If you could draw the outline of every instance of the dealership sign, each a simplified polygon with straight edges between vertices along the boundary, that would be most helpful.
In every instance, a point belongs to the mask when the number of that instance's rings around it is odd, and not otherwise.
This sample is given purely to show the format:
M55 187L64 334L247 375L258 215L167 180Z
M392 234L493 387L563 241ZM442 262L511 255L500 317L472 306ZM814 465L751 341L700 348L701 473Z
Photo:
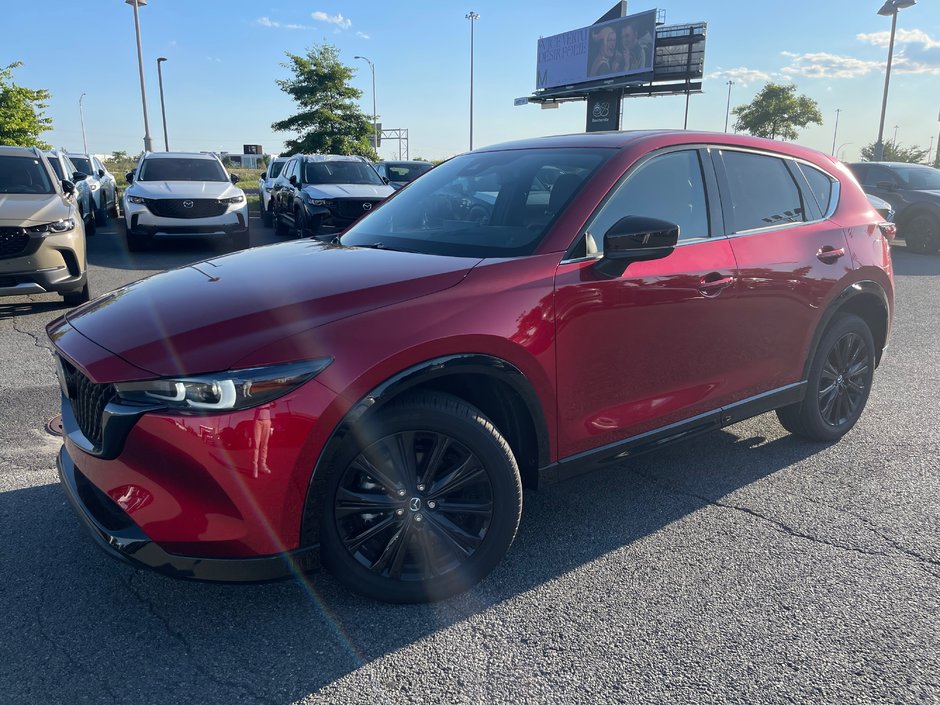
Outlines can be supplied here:
M542 89L652 72L655 52L656 21L657 11L654 9L544 38L538 40L537 75L537 89Z

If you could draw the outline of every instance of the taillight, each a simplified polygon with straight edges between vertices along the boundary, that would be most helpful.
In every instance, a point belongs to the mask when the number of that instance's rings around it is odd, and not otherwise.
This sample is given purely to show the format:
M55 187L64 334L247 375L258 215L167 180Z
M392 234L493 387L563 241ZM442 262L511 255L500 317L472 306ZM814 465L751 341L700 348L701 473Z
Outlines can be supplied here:
M892 241L896 238L897 232L897 227L895 223L889 222L883 222L878 225L884 237L890 241Z

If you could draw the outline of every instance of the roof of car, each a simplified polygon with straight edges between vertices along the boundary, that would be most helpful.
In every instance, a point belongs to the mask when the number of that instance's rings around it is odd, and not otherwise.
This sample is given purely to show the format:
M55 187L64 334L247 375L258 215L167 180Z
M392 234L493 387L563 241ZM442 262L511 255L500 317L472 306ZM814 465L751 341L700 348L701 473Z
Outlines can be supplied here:
M4 156L17 156L36 157L39 152L36 148L16 146L0 146L0 153Z

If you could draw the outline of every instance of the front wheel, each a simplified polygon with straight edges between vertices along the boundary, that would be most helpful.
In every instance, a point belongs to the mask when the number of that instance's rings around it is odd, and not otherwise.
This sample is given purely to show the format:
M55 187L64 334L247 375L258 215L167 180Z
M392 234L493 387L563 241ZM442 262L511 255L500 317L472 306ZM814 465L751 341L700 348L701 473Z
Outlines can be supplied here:
M875 358L875 351L871 331L862 319L852 314L838 314L819 343L810 370L804 401L777 410L778 419L787 431L813 440L831 442L838 440L854 426L862 414L871 390Z
M90 293L88 284L86 283L83 288L77 291L62 294L65 305L72 307L80 305L89 301L90 299Z
M400 603L426 602L446 598L470 588L488 574L505 555L515 536L521 513L522 497L520 477L513 453L500 432L479 410L454 397L437 393L421 393L396 402L363 420L334 459L322 506L320 538L325 565L349 588L377 600Z
M919 213L910 218L905 224L903 233L908 250L920 254L936 254L940 249L940 219L927 213Z

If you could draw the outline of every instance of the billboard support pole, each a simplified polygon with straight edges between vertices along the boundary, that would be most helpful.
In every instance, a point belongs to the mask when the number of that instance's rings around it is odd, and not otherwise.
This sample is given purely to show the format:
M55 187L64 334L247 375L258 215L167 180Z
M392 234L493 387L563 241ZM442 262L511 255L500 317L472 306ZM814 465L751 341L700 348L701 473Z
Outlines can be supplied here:
M686 91L685 112L683 130L688 130L688 119L690 96L690 79L687 74L686 79ZM689 27L689 33L690 39L688 47L687 58L687 66L691 65L692 53L692 39L694 32L693 28Z

